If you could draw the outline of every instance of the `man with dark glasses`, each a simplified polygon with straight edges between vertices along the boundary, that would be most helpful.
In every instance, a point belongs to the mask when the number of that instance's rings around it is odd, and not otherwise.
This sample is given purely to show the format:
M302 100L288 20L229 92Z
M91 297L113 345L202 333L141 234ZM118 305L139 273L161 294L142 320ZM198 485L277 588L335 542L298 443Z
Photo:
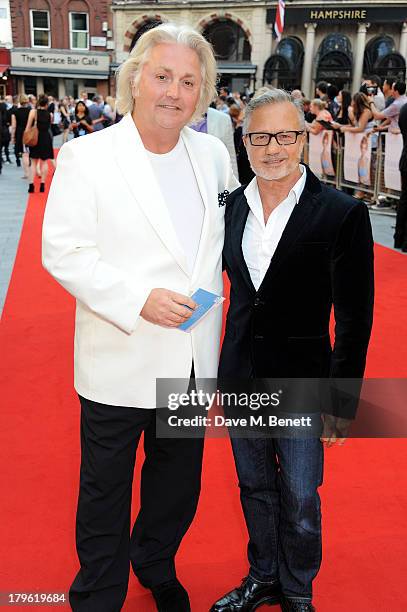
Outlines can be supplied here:
M302 104L283 90L273 89L254 97L247 107L243 126L244 142L255 177L250 183L235 190L226 201L224 263L231 283L230 302L219 368L219 379L249 380L274 378L295 379L362 378L372 323L373 299L373 243L368 211L365 205L345 194L323 184L301 161L306 136ZM320 568L322 552L320 499L318 491L323 475L323 447L345 442L343 438L325 430L310 437L231 437L239 483L242 506L249 534L248 557L250 569L241 585L228 593L213 605L211 612L252 612L263 604L280 603L283 612L313 612L312 583ZM331 348L329 329L331 308L335 314L335 342Z

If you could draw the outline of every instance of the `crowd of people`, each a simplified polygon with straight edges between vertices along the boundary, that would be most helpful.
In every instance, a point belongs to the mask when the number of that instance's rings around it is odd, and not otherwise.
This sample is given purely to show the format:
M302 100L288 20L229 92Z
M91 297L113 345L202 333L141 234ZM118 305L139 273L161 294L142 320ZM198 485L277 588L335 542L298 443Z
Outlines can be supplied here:
M398 121L401 108L407 102L406 83L392 78L382 79L375 74L364 79L358 92L352 93L348 90L339 88L324 81L317 83L314 98L309 100L298 88L291 92L292 97L302 101L306 122L306 131L311 134L318 134L325 130L333 130L338 136L338 142L343 145L344 141L343 134L347 132L366 134L366 143L369 138L373 154L370 172L374 175L379 132L401 133ZM242 184L246 184L253 178L253 172L248 161L246 151L243 142L242 127L245 109L253 95L246 91L242 93L230 91L227 87L222 87L213 106L219 111L230 116L233 132L239 179ZM395 200L383 200L376 204L366 192L361 189L350 190L356 198L363 199L376 208L389 207ZM363 187L363 179L360 186Z
M407 107L406 82L389 77L383 80L377 75L370 75L362 80L359 91L353 93L346 89L341 89L324 81L317 83L314 98L309 100L298 88L291 92L292 97L302 102L306 122L305 126L308 133L318 134L325 130L331 130L337 135L331 152L334 162L336 158L337 144L343 146L345 132L363 133L364 137L361 142L361 159L358 170L360 183L356 189L344 188L355 197L362 200L374 209L396 208L397 214L394 246L407 253L407 174L404 169L407 162L407 131ZM382 132L386 132L403 135L404 146L400 162L401 182L401 195L399 200L385 197L375 201L368 187L373 184L376 170L378 135ZM242 126L245 106L251 99L253 94L231 92L226 88L222 88L216 102L216 108L220 111L229 114L234 132L239 180L243 184L249 183L253 175L242 140ZM362 167L363 155L370 144L372 154L369 167ZM399 122L400 112L402 116Z
M382 79L377 75L371 75L363 79L359 91L354 93L323 81L317 83L314 98L309 100L299 89L292 90L291 95L302 102L306 121L306 131L311 134L318 134L325 130L333 130L338 136L337 142L343 145L345 132L365 133L367 145L369 138L373 155L369 172L374 176L376 168L376 154L378 143L378 134L382 132L401 133L398 121L401 108L407 101L405 82L392 78ZM248 92L232 92L226 87L221 88L214 105L218 111L229 114L234 134L234 140L239 180L243 184L247 184L254 176L248 160L242 137L242 127L245 108L253 95ZM375 209L386 208L394 205L394 199L386 199L374 203L372 196L362 188L371 181L366 177L361 179L360 189L348 189L356 198L364 200ZM334 160L336 152L334 148L333 152Z
M116 102L114 97L97 95L90 99L84 90L76 101L71 95L57 101L53 96L44 94L37 97L33 95L6 96L0 103L0 141L1 145L0 172L3 163L11 163L10 150L14 148L15 163L23 168L23 178L29 180L28 192L34 192L34 178L36 174L41 178L40 191L44 191L49 159L54 164L53 138L61 134L63 144L71 137L77 138L112 125L122 118L116 111ZM373 155L369 174L374 175L379 132L400 133L399 118L400 110L407 102L405 82L391 78L382 79L377 75L371 75L363 79L359 91L354 93L323 81L317 83L314 98L309 100L298 88L291 92L292 97L302 101L306 122L306 131L311 134L318 134L323 130L333 130L338 136L337 142L343 144L343 134L347 132L364 133L370 142ZM232 91L227 87L220 87L217 97L202 120L190 126L199 131L204 131L219 137L225 144L231 157L233 169L241 184L247 184L254 176L243 141L242 127L246 107L254 95L247 88L242 92ZM364 200L375 208L384 208L394 205L394 200L386 199L375 203L363 187L364 183L361 178L359 189L352 190L354 197ZM38 143L31 148L23 143L24 132L32 126L38 127ZM400 206L404 207L406 196L402 194Z
M57 101L53 96L44 94L38 96L21 94L15 96L7 95L4 100L0 100L0 142L1 146L0 163L0 174L4 163L10 164L15 163L23 169L22 178L29 180L28 192L34 192L34 178L36 174L41 177L40 191L44 193L49 159L54 166L54 155L53 138L61 134L63 145L68 139L70 134L74 137L79 137L109 126L122 118L115 110L115 99L109 96L105 99L100 95L96 95L90 100L86 91L82 91L78 100L68 95ZM24 143L24 133L28 131L35 126L38 130L37 144L29 146ZM14 152L15 162L10 157Z

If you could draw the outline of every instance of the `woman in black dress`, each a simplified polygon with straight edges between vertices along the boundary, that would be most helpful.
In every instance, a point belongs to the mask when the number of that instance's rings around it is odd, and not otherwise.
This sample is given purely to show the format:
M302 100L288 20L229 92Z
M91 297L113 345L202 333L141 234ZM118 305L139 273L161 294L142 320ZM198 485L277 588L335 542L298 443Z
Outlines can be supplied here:
M70 128L73 132L75 138L78 137L83 136L93 131L93 126L91 118L89 116L89 109L83 101L78 101L75 107L75 114L74 121L71 123Z
M27 124L29 114L31 109L29 105L28 97L24 94L19 95L19 107L14 109L11 116L12 136L12 142L14 143L16 160L19 167L22 164L24 172L24 176L22 178L27 179L29 171L29 150L27 146L23 144L23 134Z
M37 108L31 110L29 115L26 129L29 129L36 123L38 130L38 142L36 146L29 148L30 152L29 154L31 163L30 168L30 183L28 193L34 193L34 178L36 171L37 165L39 165L41 179L40 192L45 192L45 182L48 171L48 166L47 159L53 160L54 156L50 128L52 121L52 115L48 110L48 97L42 94L38 99Z
M350 92L346 90L341 90L337 96L337 100L340 106L340 109L334 122L332 122L334 129L339 129L341 125L350 125L349 111L352 101L352 96Z

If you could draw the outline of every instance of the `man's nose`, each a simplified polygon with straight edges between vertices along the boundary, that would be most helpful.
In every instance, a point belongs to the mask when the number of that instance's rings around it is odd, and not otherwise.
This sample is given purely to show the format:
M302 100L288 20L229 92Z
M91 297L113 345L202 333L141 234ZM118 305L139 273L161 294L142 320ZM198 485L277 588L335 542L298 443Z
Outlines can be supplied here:
M277 143L277 141L275 137L272 137L269 143L266 147L266 153L270 155L275 153L281 150L281 146Z
M179 82L175 80L173 80L169 85L167 89L166 95L169 97L174 98L178 98L179 96Z

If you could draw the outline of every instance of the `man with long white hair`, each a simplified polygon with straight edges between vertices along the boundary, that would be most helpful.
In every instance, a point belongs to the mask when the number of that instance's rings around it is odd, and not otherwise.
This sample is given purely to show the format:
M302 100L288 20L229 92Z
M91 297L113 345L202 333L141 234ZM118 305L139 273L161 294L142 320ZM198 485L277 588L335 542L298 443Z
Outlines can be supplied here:
M188 334L176 328L190 317L196 303L189 297L199 288L218 294L222 292L222 256L225 194L237 187L226 148L217 138L194 131L185 126L201 117L216 94L216 64L211 45L193 29L166 23L143 34L118 72L118 112L125 116L120 123L62 146L46 209L43 232L43 263L47 270L76 298L75 356L75 387L81 402L81 469L77 521L77 550L81 567L70 589L70 605L75 612L117 612L122 608L127 592L130 564L142 585L152 590L159 612L189 612L189 596L176 577L175 554L195 514L199 496L204 437L192 439L166 439L156 436L156 381L161 378L196 379L215 378L217 373L222 309L211 312ZM130 515L133 474L137 444L143 432L145 456L141 480L140 510L130 537Z

